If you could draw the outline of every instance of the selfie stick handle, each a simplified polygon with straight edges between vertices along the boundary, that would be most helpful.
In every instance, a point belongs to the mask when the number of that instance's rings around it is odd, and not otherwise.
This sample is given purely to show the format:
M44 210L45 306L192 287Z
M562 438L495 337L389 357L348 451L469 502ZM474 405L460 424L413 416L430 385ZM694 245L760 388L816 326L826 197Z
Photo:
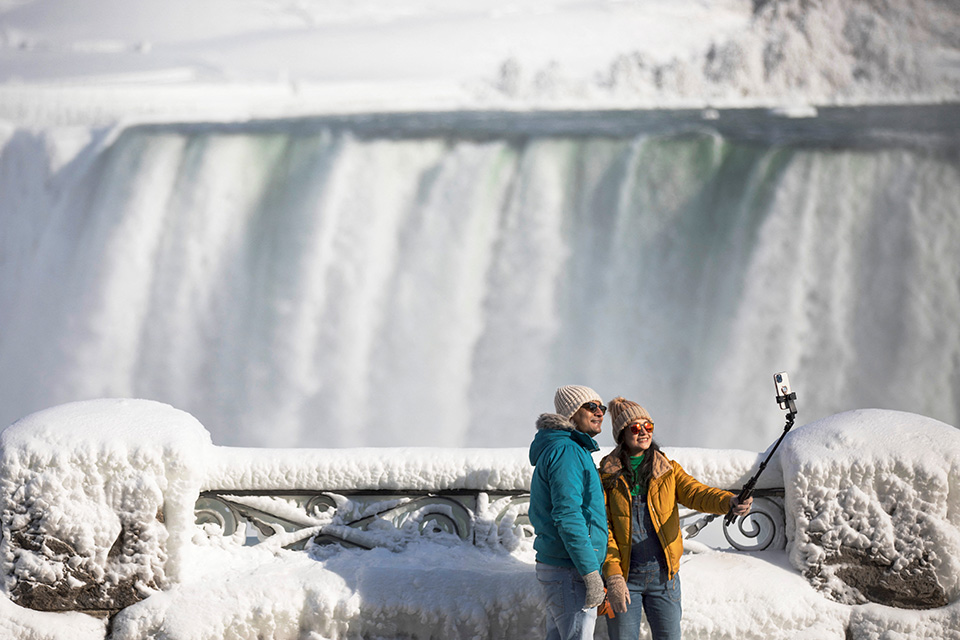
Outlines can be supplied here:
M788 408L784 430L764 460L759 466L758 470L754 476L743 486L738 496L738 502L741 503L749 498L752 493L758 479L765 469L768 463L787 434L793 426L797 411L795 403L797 393L793 392L784 396L777 396L777 401ZM724 524L729 525L736 517L732 510L725 515Z

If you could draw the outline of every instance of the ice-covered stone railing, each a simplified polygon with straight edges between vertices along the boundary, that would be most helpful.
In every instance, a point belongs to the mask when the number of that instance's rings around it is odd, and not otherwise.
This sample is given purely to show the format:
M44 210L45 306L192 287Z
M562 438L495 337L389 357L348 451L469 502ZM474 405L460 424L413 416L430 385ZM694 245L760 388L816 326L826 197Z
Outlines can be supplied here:
M525 449L278 450L218 448L213 485L202 492L196 506L198 526L246 545L265 544L298 550L309 544L337 544L361 548L386 547L397 551L416 535L447 534L479 546L499 544L511 551L521 539L535 535L528 519L530 468ZM782 486L756 490L753 514L723 529L726 540L739 551L755 551L784 548L786 541ZM700 450L686 463L711 476L723 466L728 452ZM739 477L756 456L734 456L741 463L728 475ZM697 512L681 508L680 518L682 528L701 516ZM257 477L235 475L232 470L249 468L259 466ZM668 449L668 455L683 461L684 449ZM710 466L709 457L718 459Z
M397 550L421 536L439 536L452 543L527 549L532 532L526 518L531 469L525 449L263 449L218 447L195 417L164 404L134 400L96 400L59 406L27 416L0 433L0 556L4 593L18 605L46 611L76 610L109 614L182 582L190 556L207 545L249 545L276 550L329 544ZM756 487L754 515L725 531L738 549L785 549L789 564L825 595L844 604L875 602L902 608L936 608L959 600L960 582L960 431L937 421L899 412L863 410L833 416L792 430ZM696 478L709 485L736 489L751 476L764 453L668 447L665 452ZM699 514L684 513L689 522Z
M382 546L398 551L409 538L410 531L420 534L449 534L476 545L500 544L511 551L519 538L531 538L535 535L528 519L529 495L528 491L488 491L468 490L419 492L411 491L211 490L202 493L196 505L197 524L208 531L236 539L238 543L251 546L266 542L289 549L302 549L308 544L338 544L369 549ZM746 552L785 548L786 540L782 489L759 489L754 494L754 508L750 515L726 526L719 518L726 541L735 549ZM680 521L683 528L702 514L681 508Z

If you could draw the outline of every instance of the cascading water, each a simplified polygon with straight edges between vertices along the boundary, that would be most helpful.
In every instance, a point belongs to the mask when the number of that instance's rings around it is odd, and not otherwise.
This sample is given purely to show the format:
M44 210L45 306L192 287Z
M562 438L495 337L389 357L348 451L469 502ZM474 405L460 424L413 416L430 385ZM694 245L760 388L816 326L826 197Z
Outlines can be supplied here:
M453 127L396 135L380 132L361 120L347 125L189 126L136 127L86 138L74 131L8 134L0 162L0 419L5 424L37 409L76 399L118 395L162 400L196 415L220 444L254 446L526 446L538 412L552 410L553 389L564 383L589 384L608 399L621 394L645 404L656 420L661 444L763 449L784 425L773 397L772 372L787 369L799 395L800 423L862 406L903 409L957 424L960 413L960 166L955 145L798 144L766 131L750 141L715 132L487 132Z

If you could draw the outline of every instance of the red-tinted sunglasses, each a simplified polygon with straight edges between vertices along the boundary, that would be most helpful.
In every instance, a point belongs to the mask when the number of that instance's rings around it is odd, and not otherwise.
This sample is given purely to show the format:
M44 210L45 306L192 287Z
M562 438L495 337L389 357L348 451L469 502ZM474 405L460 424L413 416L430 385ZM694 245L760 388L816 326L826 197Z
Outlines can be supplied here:
M654 423L649 421L641 423L633 423L627 426L634 435L638 435L642 430L646 429L647 432L652 433L654 430Z

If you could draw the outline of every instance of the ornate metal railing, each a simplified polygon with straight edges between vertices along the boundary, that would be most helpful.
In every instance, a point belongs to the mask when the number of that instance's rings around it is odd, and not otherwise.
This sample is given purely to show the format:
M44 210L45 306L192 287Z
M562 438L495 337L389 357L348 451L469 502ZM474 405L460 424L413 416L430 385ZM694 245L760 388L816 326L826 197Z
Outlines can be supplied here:
M499 544L510 547L534 533L527 517L529 494L522 491L482 491L464 490L429 492L405 491L248 491L206 491L201 494L196 507L197 525L219 529L222 535L240 538L247 545L264 543L294 549L303 548L310 540L314 544L339 544L352 547L371 548L381 545L397 550L420 535L448 535L476 545Z
M427 492L407 491L312 491L213 490L203 492L196 504L197 524L210 532L233 538L240 544L302 549L309 544L333 544L364 548L384 547L399 550L412 540L424 535L455 536L464 542L480 546L500 545L511 549L534 534L528 518L529 493L524 491L489 491L467 490ZM744 552L784 548L786 539L782 489L755 490L752 513L726 527L719 519L725 538L735 548ZM697 520L703 514L681 508L681 525Z
M683 527L685 523L693 521L695 530L708 525L714 521L719 521L721 527L725 538L731 546L740 551L755 552L767 550L784 549L786 544L785 515L783 503L784 489L780 488L771 489L755 489L752 494L754 501L750 512L746 517L737 518L729 525L725 524L722 517L706 517L698 512L681 508L680 517L682 527L689 531L689 527ZM697 533L688 533L688 537L694 537ZM729 489L737 494L738 489Z

